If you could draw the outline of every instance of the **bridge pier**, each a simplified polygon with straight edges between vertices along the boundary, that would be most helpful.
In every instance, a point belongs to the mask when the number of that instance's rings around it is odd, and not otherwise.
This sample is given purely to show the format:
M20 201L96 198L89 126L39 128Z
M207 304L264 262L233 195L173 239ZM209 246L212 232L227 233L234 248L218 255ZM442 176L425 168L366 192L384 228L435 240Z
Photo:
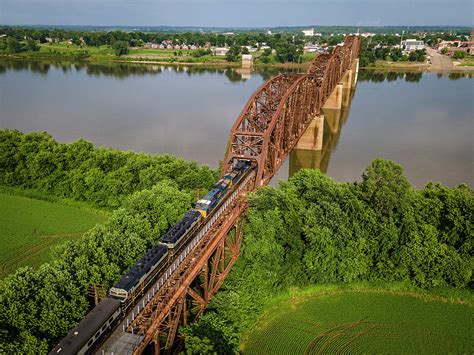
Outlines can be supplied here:
M309 125L290 154L289 161L289 175L290 177L301 169L306 168L319 169L326 174L329 163L331 154L337 145L342 127L347 120L357 81L358 69L358 58L346 73L340 82L335 88L324 105L321 110L321 114L316 116Z

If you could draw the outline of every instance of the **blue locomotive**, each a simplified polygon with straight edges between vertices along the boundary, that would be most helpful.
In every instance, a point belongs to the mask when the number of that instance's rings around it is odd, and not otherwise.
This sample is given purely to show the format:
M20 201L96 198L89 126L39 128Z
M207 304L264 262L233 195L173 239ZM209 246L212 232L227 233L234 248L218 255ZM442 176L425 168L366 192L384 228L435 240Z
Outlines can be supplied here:
M189 211L171 228L166 232L160 243L149 249L146 253L110 290L109 296L104 299L92 310L86 316L49 354L88 354L94 349L95 345L108 329L115 327L122 318L128 308L134 305L138 297L145 295L153 284L160 288L196 243L193 239L196 230L212 216L229 192L252 170L251 161L239 160L234 166L233 170L218 181L206 195L196 203L195 209Z

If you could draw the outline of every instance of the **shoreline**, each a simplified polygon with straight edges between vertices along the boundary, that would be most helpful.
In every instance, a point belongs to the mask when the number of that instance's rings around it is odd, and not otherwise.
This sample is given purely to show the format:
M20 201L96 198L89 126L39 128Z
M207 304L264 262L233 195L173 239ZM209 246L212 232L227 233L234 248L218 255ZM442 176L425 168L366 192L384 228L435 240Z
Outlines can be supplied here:
M241 62L228 62L224 61L208 62L193 62L171 61L141 60L114 59L110 60L79 60L68 57L28 57L9 55L0 55L0 62L9 60L20 61L43 62L63 62L73 64L89 64L93 65L110 64L131 64L135 65L140 64L172 66L191 66L207 68L235 68L242 69ZM474 72L474 66L464 66L460 65L447 68L440 67L424 63L396 63L380 62L376 64L368 66L361 66L359 69L374 71L382 71L421 72L444 73ZM277 68L288 69L307 69L312 62L309 61L301 63L258 63L254 64L253 69Z

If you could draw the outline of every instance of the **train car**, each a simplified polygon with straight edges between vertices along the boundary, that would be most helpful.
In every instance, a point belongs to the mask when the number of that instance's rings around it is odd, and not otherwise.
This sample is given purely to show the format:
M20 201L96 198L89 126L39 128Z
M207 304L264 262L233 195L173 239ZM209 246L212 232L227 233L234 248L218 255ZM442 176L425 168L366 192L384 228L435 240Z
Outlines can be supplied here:
M119 318L121 311L121 302L112 298L105 298L87 314L85 318L63 338L57 346L51 350L49 354L52 355L86 354L94 345L107 329L112 327L115 321Z
M191 210L174 226L165 234L161 241L161 243L165 244L169 249L174 249L177 245L182 243L186 238L184 238L189 231L201 220L201 214L195 210Z
M139 291L145 289L153 279L155 274L161 270L166 263L168 248L164 245L158 244L148 250L144 257L127 272L117 284L110 290L109 295L114 298L119 300L123 303L127 301L129 302L134 295Z
M208 218L207 217L219 203L231 188L234 184L235 185L250 168L251 164L249 161L239 160L235 165L232 171L226 175L214 185L210 192L209 192L201 199L196 203L196 210L198 210L204 218Z

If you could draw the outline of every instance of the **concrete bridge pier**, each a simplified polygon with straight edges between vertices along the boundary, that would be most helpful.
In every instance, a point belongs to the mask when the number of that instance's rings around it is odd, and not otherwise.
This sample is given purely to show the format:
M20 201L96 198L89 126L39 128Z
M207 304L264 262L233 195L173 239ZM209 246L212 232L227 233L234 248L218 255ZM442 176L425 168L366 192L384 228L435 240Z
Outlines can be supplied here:
M354 95L358 71L358 58L346 73L341 81L335 88L323 106L321 114L316 116L310 124L290 154L289 169L289 176L291 176L299 170L303 168L319 168L322 172L326 172L329 163L331 152L336 148L341 130L348 118L351 102Z

